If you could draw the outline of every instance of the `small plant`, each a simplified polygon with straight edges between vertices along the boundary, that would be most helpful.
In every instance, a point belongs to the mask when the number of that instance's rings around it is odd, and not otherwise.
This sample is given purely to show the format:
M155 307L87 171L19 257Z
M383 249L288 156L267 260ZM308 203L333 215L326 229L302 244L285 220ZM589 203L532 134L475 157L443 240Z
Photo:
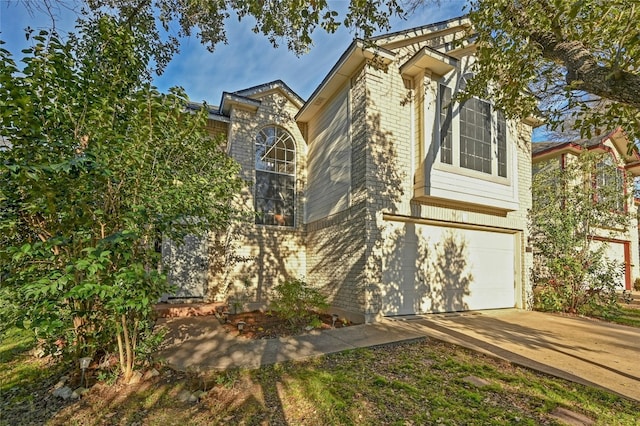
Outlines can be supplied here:
M314 311L326 310L329 306L325 296L317 289L310 286L302 279L290 279L274 287L275 296L270 308L276 315L288 321L293 327L305 324L310 324L313 319L319 320Z
M634 284L633 287L635 291L640 291L640 277L639 277L634 280Z
M244 303L239 298L235 298L230 300L230 304L232 308L234 314L237 314L243 310Z
M233 313L236 314L243 311L246 303L250 297L248 295L251 284L248 278L243 278L243 291L235 294L237 295L233 298L229 298L229 304L233 310Z
M108 368L100 370L97 375L97 380L110 386L115 384L119 376L120 370L116 367L114 368Z
M141 339L136 349L136 356L139 361L146 365L150 364L153 359L153 354L158 351L164 341L167 334L167 330L162 328L154 330L153 328L149 327L141 333Z
M312 318L310 322L309 321L309 326L315 328L321 328L323 324L323 322L317 316L313 318Z
M226 388L231 389L239 379L239 374L238 370L228 370L230 371L225 371L218 374L215 379L215 384Z

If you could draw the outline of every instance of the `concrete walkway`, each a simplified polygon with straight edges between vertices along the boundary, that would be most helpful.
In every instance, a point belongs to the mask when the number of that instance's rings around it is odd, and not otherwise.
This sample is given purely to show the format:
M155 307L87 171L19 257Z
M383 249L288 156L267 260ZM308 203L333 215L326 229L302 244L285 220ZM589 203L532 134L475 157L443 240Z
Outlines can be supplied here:
M256 368L261 365L306 358L345 350L429 337L449 342L549 374L584 384L601 387L640 402L640 329L586 319L517 310L497 310L461 314L420 316L390 319L374 324L360 325L339 329L312 332L300 336L263 340L251 340L239 338L233 333L226 333L215 317L174 318L162 320L162 325L168 328L167 345L156 356L175 368L187 370L225 369L235 367Z

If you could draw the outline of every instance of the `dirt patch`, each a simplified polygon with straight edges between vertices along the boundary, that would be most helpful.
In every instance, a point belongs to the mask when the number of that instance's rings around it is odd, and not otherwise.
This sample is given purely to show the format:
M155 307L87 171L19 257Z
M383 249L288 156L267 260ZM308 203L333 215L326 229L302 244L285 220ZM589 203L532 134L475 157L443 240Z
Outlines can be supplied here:
M231 334L235 333L240 337L250 339L270 339L280 337L298 335L312 329L310 325L304 323L296 324L292 324L288 321L283 319L272 313L257 310L250 312L246 312L235 314L229 314L223 327ZM320 329L343 328L353 324L343 319L338 319L334 321L332 315L315 313L321 322L318 326L313 328ZM243 330L239 331L238 324L244 321Z

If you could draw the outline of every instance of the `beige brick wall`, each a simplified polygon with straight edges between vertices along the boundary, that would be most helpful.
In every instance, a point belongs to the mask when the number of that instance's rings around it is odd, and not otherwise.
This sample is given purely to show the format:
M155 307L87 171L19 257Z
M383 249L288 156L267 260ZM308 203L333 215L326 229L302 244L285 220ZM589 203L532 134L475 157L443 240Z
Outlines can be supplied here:
M378 314L380 297L376 294L382 281L381 270L383 213L413 217L417 219L430 219L468 225L477 225L515 230L518 254L516 268L519 298L516 302L518 307L529 307L530 290L529 273L532 263L532 256L524 250L528 241L527 212L531 206L531 196L530 127L524 124L512 125L512 134L517 136L518 197L519 209L501 214L488 212L481 208L453 206L447 203L417 203L413 197L414 180L420 178L414 174L420 172L420 155L426 155L421 149L423 142L415 140L417 136L430 137L430 132L426 135L421 130L420 115L423 109L431 107L421 94L416 99L410 84L404 81L398 70L398 62L393 62L386 71L368 67L364 69L362 79L365 83L366 130L357 134L366 140L366 233L367 247L365 251L366 262L365 271L365 286L368 290L365 311L366 318L372 321ZM425 115L424 121L433 120L435 109ZM411 118L413 105L419 105L414 111L413 128ZM354 146L359 142L354 137Z
M367 139L366 110L366 85L364 68L352 79L349 91L351 161L350 171L351 189L348 208L328 217L311 222L307 226L307 268L309 282L320 287L328 295L332 311L358 322L365 322L366 298L366 286L365 271L367 251L366 234L366 204L368 193L366 185Z
M529 270L532 262L531 255L524 252L527 243L526 214L531 205L530 188L530 127L517 125L519 175L518 185L520 209L502 215L468 207L463 211L448 204L427 204L415 202L414 183L425 153L420 138L426 137L426 121L434 119L427 114L421 122L420 113L432 99L416 92L401 76L396 61L385 71L367 65L361 68L352 76L349 91L351 166L351 189L348 206L344 210L303 225L303 198L306 185L306 158L307 148L299 127L293 119L297 109L284 97L272 92L261 98L262 104L257 112L234 108L228 130L229 153L242 164L242 177L250 183L237 202L247 211L253 211L254 139L260 128L267 125L278 125L290 132L296 141L298 149L298 161L296 229L287 229L254 225L251 217L236 224L230 231L236 255L250 260L236 263L224 273L211 280L211 288L230 286L229 295L240 295L259 306L266 305L271 287L283 278L304 276L310 284L322 288L332 305L332 310L357 321L373 321L379 316L382 275L383 213L427 219L515 230L521 254L516 261L522 297L518 304L525 307L529 293Z
M527 240L526 213L531 204L530 189L530 127L521 124L513 133L519 135L518 172L519 210L500 215L469 207L464 212L450 205L429 205L417 203L413 197L414 180L425 153L418 138L426 133L420 122L420 113L425 104L423 96L418 96L399 74L398 63L392 63L387 71L364 66L352 77L350 92L351 120L351 204L349 209L333 216L307 224L307 268L310 281L320 284L330 296L334 308L366 321L373 321L380 316L380 287L382 279L383 213L409 216L419 219L430 219L518 230L516 239L520 253L516 261L521 296L517 302L519 306L525 307L529 292L529 271L532 262L531 255L524 252ZM432 113L425 116L424 121L433 120Z
M215 120L208 119L205 127L210 136L214 138L217 137L222 137L226 138L228 130L228 123L223 122Z
M365 290L364 285L365 245L365 212L362 203L330 217L307 224L307 277L310 284L319 286L328 297L331 307L331 311L346 317L355 322L364 322Z
M248 184L236 201L236 205L246 213L246 217L233 225L225 236L211 236L211 247L232 246L233 259L223 258L223 262L213 262L209 283L209 298L223 300L227 297L240 298L245 302L244 309L266 307L274 285L288 278L300 278L306 275L306 248L303 218L303 200L306 183L306 143L294 119L297 109L287 98L278 92L271 91L255 98L261 100L261 105L256 112L235 107L231 110L231 121L228 131L228 153L241 164L241 176ZM296 144L296 197L295 228L259 225L255 225L253 213L254 209L253 183L255 179L255 137L262 128L268 126L278 126L290 133ZM222 256L219 250L211 256Z

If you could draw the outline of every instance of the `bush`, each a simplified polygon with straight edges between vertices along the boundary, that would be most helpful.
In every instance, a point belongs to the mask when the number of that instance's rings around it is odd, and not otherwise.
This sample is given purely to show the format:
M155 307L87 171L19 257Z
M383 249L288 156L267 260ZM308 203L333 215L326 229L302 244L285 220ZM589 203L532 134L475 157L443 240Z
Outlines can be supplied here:
M634 280L634 284L633 287L635 291L640 291L640 277Z
M548 263L552 278L538 278L534 284L534 309L543 311L556 312L564 312L590 316L607 317L614 315L619 311L617 292L620 280L624 271L624 265L607 259L598 259L588 268L583 268L567 257L559 257L553 261Z
M270 307L279 317L289 321L292 326L298 326L304 324L309 324L319 319L314 311L320 311L325 310L329 307L326 297L316 289L310 286L304 281L300 279L290 279L274 287L274 291L275 295Z

